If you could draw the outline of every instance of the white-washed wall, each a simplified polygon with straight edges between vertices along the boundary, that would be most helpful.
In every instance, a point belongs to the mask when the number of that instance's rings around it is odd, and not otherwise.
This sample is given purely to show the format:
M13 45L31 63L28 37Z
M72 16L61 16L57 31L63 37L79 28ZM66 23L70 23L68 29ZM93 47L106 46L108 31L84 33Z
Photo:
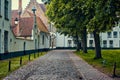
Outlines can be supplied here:
M64 35L65 34L56 33L56 47L75 47L75 46L74 42L72 38ZM69 46L68 41L69 40L71 40L71 44L70 45L72 46Z

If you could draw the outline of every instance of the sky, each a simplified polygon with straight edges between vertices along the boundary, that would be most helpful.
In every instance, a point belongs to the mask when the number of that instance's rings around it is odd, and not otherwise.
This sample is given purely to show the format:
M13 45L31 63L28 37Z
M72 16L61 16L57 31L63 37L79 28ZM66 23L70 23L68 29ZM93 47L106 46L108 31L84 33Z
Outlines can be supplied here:
M18 9L18 0L12 0L12 10ZM30 0L22 0L22 5L23 9L26 7ZM40 0L35 0L40 3L42 1Z

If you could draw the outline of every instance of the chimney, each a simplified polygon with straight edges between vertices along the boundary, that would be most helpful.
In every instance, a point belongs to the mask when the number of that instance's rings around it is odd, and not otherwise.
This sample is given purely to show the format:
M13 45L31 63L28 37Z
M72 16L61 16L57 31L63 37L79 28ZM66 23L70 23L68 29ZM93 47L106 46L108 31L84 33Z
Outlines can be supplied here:
M22 12L22 0L19 0L18 5L19 3L19 9L18 7L19 13L20 16Z

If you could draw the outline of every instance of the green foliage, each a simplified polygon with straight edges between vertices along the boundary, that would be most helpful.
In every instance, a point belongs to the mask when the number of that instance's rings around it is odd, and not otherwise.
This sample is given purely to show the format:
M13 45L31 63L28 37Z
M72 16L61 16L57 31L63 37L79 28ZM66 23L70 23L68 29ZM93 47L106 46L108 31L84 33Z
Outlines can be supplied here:
M81 31L82 30L87 26L88 31L91 32L95 30L99 33L100 32L102 32L112 29L113 26L114 28L115 22L115 21L119 21L118 20L116 17L116 12L120 12L120 3L119 5L120 1L118 0L96 0L98 1L92 0L74 0L76 1L68 0L70 1L66 0L52 0L47 6L47 11L46 13L50 21L54 22L56 27L61 29L61 32L64 33L66 31L68 34L72 32L69 32L69 30L71 27L73 31L75 31L79 32L80 35ZM67 28L69 29L64 29Z
M96 30L98 33L101 32L103 32L111 29L113 29L111 28L115 26L115 22L118 21L118 17L117 19L116 14L117 11L120 12L119 5L120 7L120 4L117 3L120 3L120 1L118 0L105 0L107 1L103 0L96 1L92 0L88 0L88 1L84 7L83 8L85 11L85 13L88 17L89 21L87 25L88 30L92 32L92 31Z
M65 34L67 33L69 35L76 35L76 33L77 31L80 35L81 29L82 31L85 26L84 22L83 22L85 18L84 13L83 15L82 10L81 8L83 0L74 0L76 1L68 0L70 1L62 0L52 0L50 4L47 5L47 11L46 13L50 21L54 22L56 27L59 29L60 29L61 33L65 33ZM72 29L72 34L71 32Z

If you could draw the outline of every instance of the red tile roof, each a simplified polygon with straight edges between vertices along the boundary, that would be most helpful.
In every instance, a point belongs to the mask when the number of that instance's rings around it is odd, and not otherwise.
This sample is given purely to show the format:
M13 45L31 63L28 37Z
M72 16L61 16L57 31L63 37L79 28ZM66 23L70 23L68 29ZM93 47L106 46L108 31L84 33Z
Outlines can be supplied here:
M16 26L18 25L15 25L14 21L15 23L15 18L19 18L18 11L19 10L12 10L12 11L11 15L12 13L11 25L12 30L15 36L17 36L17 29Z
M12 18L17 18L15 17L19 18L18 11L19 10L12 10L12 14L11 12L12 16Z
M11 22L12 26L12 30L14 34L15 35L21 37L28 37L32 36L32 31L34 24L33 14L29 12L27 13L29 13L31 17L21 17L19 20L19 24L17 25L15 25L14 21L16 17L15 16L18 16L17 13L16 15L14 11L14 15ZM48 30L40 18L40 17L37 16L36 19L37 21L37 25L40 31L44 32L49 33ZM17 27L19 27L19 36L17 33ZM17 11L16 10L16 12L17 12ZM13 14L12 13L12 15L13 15ZM18 18L19 17L17 17L17 18Z
M49 33L48 29L47 28L43 22L40 18L40 17L36 15L37 25L40 31L44 32ZM27 13L29 13L32 18L33 16L33 14L29 12Z
M44 13L46 10L46 8L44 4L40 3L39 5L43 11Z
M32 31L34 24L34 22L33 17L27 17L25 18L21 18L19 24L19 31L20 35L18 36L23 37L31 37L32 35Z

